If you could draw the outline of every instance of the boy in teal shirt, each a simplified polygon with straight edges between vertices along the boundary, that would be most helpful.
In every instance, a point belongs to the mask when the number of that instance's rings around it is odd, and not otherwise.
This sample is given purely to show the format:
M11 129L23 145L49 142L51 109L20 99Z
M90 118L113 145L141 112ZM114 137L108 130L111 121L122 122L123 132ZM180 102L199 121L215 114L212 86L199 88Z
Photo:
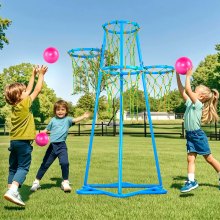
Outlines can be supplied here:
M41 186L40 185L40 181L48 169L58 156L62 172L62 176L63 180L61 184L61 189L65 192L70 192L71 188L69 184L69 163L67 149L66 140L68 133L69 128L74 124L84 119L86 119L91 115L87 112L81 116L74 119L74 118L68 116L68 103L62 100L60 100L55 103L54 108L54 113L55 117L53 117L47 126L44 132L50 131L50 144L46 152L41 165L37 173L36 177L30 190L34 192L38 190Z

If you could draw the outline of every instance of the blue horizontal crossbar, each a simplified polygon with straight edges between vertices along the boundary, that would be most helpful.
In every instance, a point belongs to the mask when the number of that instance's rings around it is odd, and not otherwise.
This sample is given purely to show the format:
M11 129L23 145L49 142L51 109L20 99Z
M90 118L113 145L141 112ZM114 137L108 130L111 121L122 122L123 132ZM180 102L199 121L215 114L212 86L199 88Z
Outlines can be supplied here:
M158 187L163 187L158 184L137 184L125 182L122 183L122 188L143 188ZM119 184L117 183L111 183L107 184L88 184L87 186L91 187L100 188L117 188Z
M86 195L96 194L97 195L106 195L119 198L124 198L136 195L147 194L166 194L167 192L166 190L161 187L156 186L147 188L140 190L132 192L126 193L115 193L104 190L93 188L95 187L87 186L83 186L82 189L78 190L77 189L77 194ZM137 185L139 184L134 184ZM101 183L100 185L102 185Z

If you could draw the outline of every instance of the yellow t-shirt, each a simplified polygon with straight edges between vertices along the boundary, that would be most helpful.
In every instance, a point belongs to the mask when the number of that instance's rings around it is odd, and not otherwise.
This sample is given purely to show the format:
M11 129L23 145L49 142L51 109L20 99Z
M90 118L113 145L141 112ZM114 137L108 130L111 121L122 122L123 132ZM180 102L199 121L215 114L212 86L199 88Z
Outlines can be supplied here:
M30 108L31 108L32 102L31 97L29 96L25 98L16 105L12 107L12 115L11 119L12 127L10 134L10 139L13 140L34 140L36 133L34 121L34 118Z

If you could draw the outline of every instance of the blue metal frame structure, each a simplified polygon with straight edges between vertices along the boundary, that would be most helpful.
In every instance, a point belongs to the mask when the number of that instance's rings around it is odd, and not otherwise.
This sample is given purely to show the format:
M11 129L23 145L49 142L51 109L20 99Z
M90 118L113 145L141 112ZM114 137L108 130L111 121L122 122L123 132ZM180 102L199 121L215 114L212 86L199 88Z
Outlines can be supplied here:
M92 127L88 149L88 153L84 180L84 184L81 189L77 190L77 193L86 195L99 194L122 198L143 194L166 194L167 192L163 187L158 158L152 122L151 118L150 107L148 98L146 80L145 75L147 74L144 67L142 59L140 44L138 34L136 34L136 42L138 54L139 66L131 66L125 65L124 60L124 34L129 34L137 32L139 30L139 26L137 23L128 21L113 21L103 25L104 33L101 55L100 68L98 79L94 111L94 116L92 124ZM154 184L136 184L128 182L123 182L123 175L122 171L123 161L123 99L123 80L124 76L130 74L141 74L144 91L145 100L148 117L149 121L152 144L157 173L158 183ZM88 184L88 178L91 159L94 136L96 117L97 115L100 90L103 74L107 73L113 75L120 75L120 113L119 132L118 155L118 182L114 183L104 184ZM104 66L104 55L106 44L106 32L108 31L110 33L119 35L120 41L120 64L116 66ZM107 30L107 27L110 24L118 24L120 27L120 31L115 31ZM123 188L137 188L138 190L131 192L127 193L123 193ZM134 26L130 31L125 31L123 26L127 24ZM109 188L117 188L117 193L111 192L107 190Z

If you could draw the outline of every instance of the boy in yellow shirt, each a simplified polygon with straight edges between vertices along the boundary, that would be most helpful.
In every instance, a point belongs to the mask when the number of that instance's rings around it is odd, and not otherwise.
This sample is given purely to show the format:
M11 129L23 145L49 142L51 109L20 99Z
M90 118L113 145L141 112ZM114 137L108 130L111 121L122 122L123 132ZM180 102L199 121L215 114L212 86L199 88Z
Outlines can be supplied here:
M4 195L4 198L9 201L21 206L25 206L18 191L18 187L21 186L26 178L31 162L31 155L33 147L30 145L35 138L35 129L34 118L30 108L31 108L32 103L41 91L44 79L44 76L47 71L47 67L42 65L41 67L38 66L33 68L33 72L31 76L27 88L24 84L16 82L5 87L5 98L8 104L12 105L12 115L11 119L12 127L10 133L10 145L9 149L10 153L9 160L8 190ZM31 93L37 73L38 73L38 80L33 92Z

